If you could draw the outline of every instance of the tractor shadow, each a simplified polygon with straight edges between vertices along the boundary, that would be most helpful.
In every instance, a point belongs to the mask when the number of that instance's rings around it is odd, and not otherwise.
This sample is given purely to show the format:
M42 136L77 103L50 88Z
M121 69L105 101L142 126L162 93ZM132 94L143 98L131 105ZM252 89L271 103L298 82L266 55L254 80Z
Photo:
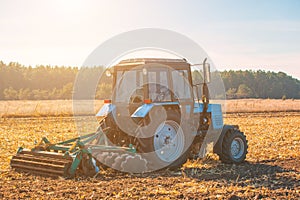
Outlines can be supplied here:
M218 160L211 158L200 160L195 160L189 161L180 169L176 171L173 171L166 169L160 171L150 172L142 174L131 174L119 172L111 169L105 169L97 178L105 181L109 181L117 179L146 179L153 180L162 178L165 180L176 178L181 179L195 179L200 185L202 181L212 181L220 183L220 185L230 185L232 184L236 186L245 187L250 186L254 188L259 188L263 187L271 190L284 189L292 189L300 187L300 156L295 158L264 160L257 162L245 162L239 165L229 164L223 164Z
M242 187L250 186L256 188L264 187L272 190L283 189L292 189L300 187L300 181L296 178L300 176L299 158L295 159L275 160L265 160L257 163L251 162L246 162L240 165L224 164L217 160L209 159L202 161L193 161L181 169L176 171L164 170L142 174L131 174L119 172L109 169L100 176L96 177L103 180L108 181L116 179L130 179L134 178L151 179L151 180L155 179L166 178L165 179L177 177L180 179L185 178L197 180L201 185L201 181L212 181L220 183L220 185L231 185L231 184ZM197 166L195 167L189 167L191 166Z
M186 177L192 178L201 181L214 181L229 185L232 184L243 187L247 186L251 186L256 188L265 187L272 190L281 189L293 189L300 186L300 181L296 175L300 176L299 158L295 159L275 160L266 160L255 163L251 162L246 162L240 165L224 164L219 161L215 160L208 160L204 167L187 167L182 170Z

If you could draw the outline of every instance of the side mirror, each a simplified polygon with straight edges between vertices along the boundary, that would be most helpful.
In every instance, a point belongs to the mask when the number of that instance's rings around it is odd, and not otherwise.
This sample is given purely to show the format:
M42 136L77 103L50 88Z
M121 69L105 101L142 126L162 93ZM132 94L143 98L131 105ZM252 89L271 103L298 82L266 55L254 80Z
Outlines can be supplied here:
M193 69L192 73L192 77L193 83L194 86L199 85L203 83L203 80L200 70L196 69Z
M204 83L210 83L211 79L210 66L210 64L208 63L204 63L203 68Z

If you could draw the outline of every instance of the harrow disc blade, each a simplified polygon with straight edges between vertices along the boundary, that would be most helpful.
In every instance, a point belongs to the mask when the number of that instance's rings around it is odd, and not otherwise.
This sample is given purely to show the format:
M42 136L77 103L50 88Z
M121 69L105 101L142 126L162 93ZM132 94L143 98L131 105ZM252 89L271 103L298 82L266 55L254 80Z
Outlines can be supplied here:
M93 157L99 162L103 164L103 165L114 169L120 171L130 173L144 173L148 171L148 161L140 155L132 154L124 152L104 152L96 150L92 152Z
M11 167L17 171L26 172L43 176L57 177L60 176L68 176L68 170L72 163L72 158L70 157L64 157L64 154L60 153L51 152L43 151L32 151L28 149L23 149L22 151L18 153L11 159L11 164L10 162Z
M120 167L121 166L122 171L124 171L132 173L142 173L147 172L148 168L147 167L147 163L148 163L146 159L142 158L141 155L130 155L125 158L125 160L121 163Z

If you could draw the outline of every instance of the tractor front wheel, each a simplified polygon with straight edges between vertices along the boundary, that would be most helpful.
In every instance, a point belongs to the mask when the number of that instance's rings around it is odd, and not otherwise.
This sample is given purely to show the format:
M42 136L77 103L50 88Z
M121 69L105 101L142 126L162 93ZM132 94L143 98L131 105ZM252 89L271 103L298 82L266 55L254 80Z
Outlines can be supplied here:
M224 137L222 145L222 152L219 156L220 160L225 163L230 163L237 164L241 163L245 160L247 152L248 147L246 137L243 132L242 132L237 129L229 129Z

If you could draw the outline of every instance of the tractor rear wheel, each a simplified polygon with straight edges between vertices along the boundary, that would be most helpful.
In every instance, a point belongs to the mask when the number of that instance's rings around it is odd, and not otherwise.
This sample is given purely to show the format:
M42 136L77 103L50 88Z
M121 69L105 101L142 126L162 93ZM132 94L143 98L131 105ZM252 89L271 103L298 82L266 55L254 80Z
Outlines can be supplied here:
M154 133L152 137L140 140L143 144L144 148L142 150L143 152L148 153L153 152L149 162L154 166L159 166L157 165L164 166L159 169L165 168L174 169L182 166L187 160L188 156L188 151L186 147L187 140L186 135L180 125L180 114L176 112L167 112L167 119L161 122L154 131ZM154 170L159 170L158 168Z
M222 146L222 152L219 156L220 160L225 163L230 163L237 164L241 163L245 160L247 152L248 147L246 137L243 132L242 132L237 129L229 129L223 139Z

